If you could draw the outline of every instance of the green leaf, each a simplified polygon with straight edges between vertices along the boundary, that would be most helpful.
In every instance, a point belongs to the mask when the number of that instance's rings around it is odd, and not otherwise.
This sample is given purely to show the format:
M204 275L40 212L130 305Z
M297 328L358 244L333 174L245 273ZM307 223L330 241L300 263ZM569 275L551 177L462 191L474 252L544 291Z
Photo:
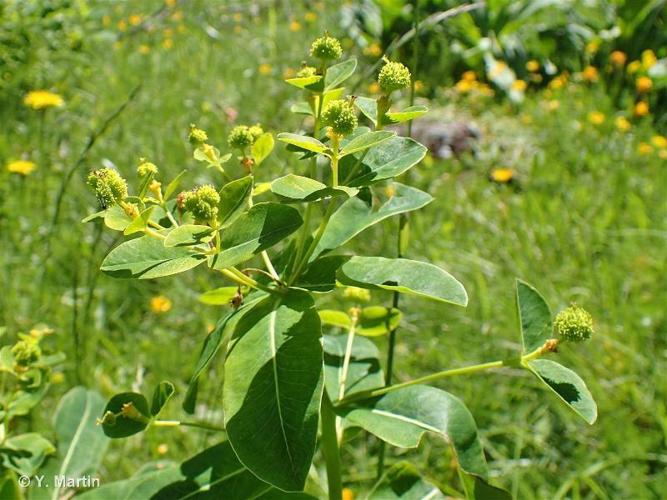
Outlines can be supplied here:
M430 432L442 437L452 446L462 470L478 475L483 478L487 476L487 467L473 416L462 401L449 393L429 386L415 385L393 391L364 406L341 412L347 426L351 427L356 426L364 429L392 445L404 448L413 448L418 446L424 433Z
M338 279L342 284L371 289L381 289L419 296L456 305L466 306L468 299L467 294L462 284L447 272L432 264L405 259L391 259L380 257L367 257L355 256L341 266L337 274Z
M295 103L290 107L290 112L297 114L302 114L306 115L313 116L314 114L310 104L304 101L299 102Z
M23 500L24 498L23 493L19 484L15 473L10 470L6 470L0 473L0 498L7 500Z
M271 191L277 195L295 201L316 201L324 198L336 196L342 196L351 197L357 195L358 189L344 186L340 186L336 188L328 186L316 180L310 178L291 174L275 179L271 184Z
M181 182L183 178L187 172L187 170L183 170L168 184L163 194L163 198L166 200L169 200L179 187Z
M335 88L350 77L355 71L357 64L356 58L351 58L347 60L329 67L326 72L324 84L324 89L327 90Z
M349 366L344 391L345 396L358 392L378 388L384 386L384 377L379 360L379 351L373 342L363 337L355 337L353 341ZM326 390L335 403L340 393L340 381L343 371L343 367L348 338L347 334L334 336L326 335L323 337L324 355L324 374Z
M428 112L428 108L425 106L420 105L416 106L411 106L401 111L397 112L386 112L384 121L389 124L395 124L404 122L412 120L421 116Z
M307 77L301 77L286 79L286 83L302 89L309 89L316 86L322 79L322 75L314 75Z
M222 251L211 259L211 266L216 269L222 269L234 266L249 259L254 255L278 243L298 229L304 223L297 209L280 203L263 202L255 205L246 213L241 216L222 233L221 244Z
M48 455L52 455L56 450L52 443L38 433L27 433L12 436L4 440L0 447L0 456L2 459L2 465L20 474L30 476L34 475L44 462Z
M253 187L253 176L249 175L230 182L223 187L220 192L219 217L222 227L227 227L237 219L250 205Z
M104 221L105 225L109 228L113 230L119 231L123 231L131 224L133 219L126 213L124 209L117 205L115 205L105 210Z
M251 154L255 161L255 165L258 166L269 156L272 151L274 147L274 140L272 134L267 132L258 137L255 141L251 147Z
M126 227L124 231L124 235L130 235L135 233L144 231L148 225L148 222L151 218L153 212L156 207L155 206L151 206L141 212L139 216L134 218L130 224Z
M347 155L363 151L379 145L395 136L395 132L381 130L383 131L371 131L356 137L343 146L339 154L341 158Z
M104 406L104 400L97 392L89 390L83 387L75 387L65 394L60 401L55 411L53 426L56 438L57 450L56 456L50 459L45 467L39 472L47 478L60 477L82 477L95 473L99 468L110 441L96 423L97 417L102 414ZM55 500L66 496L64 491L49 480L49 488L33 486L30 490L30 499L38 499L48 498Z
M229 305L231 300L238 293L238 287L234 286L230 287L222 287L202 293L198 298L199 301L208 305Z
M146 398L142 394L131 392L115 394L108 402L102 415L102 428L105 435L111 438L125 438L143 431L148 425L151 416ZM114 413L113 417L107 416Z
M153 394L151 405L151 414L154 418L158 415L169 400L173 395L175 391L175 386L171 382L167 381L161 381L156 388Z
M370 306L362 309L359 316L358 323L355 330L357 334L365 336L378 336L383 335L398 327L403 314L398 309L379 306ZM319 310L318 313L323 324L334 326L348 330L351 327L352 321L349 315L343 311L331 310Z
M334 255L332 256L325 256L314 260L301 275L295 286L315 292L325 293L334 290L336 286L336 273L339 267L351 257L344 255Z
M307 151L323 154L329 150L327 146L318 140L312 137L289 133L281 133L276 137L281 141Z
M173 228L167 235L163 243L165 247L180 247L191 246L206 243L212 240L214 236L214 232L211 227L202 225L186 224Z
M375 125L377 124L377 102L375 99L359 96L355 99L354 103L356 106L362 113L365 116Z
M427 151L426 147L411 139L403 137L393 137L365 153L359 153L342 158L339 165L341 179L345 179L345 184L351 186L364 186L398 176L413 167L423 159ZM353 177L348 181L347 179Z
M228 437L240 461L261 479L285 491L299 491L303 489L315 450L320 402L323 390L321 328L312 298L305 292L291 290L285 296L267 298L244 317L237 326L224 368L223 406Z
M130 278L149 279L172 275L188 270L204 262L206 257L187 248L176 247L170 248L165 247L162 240L151 236L144 236L120 244L109 253L102 263L101 270L110 275L117 278Z
M461 480L464 484L464 488L468 497L475 500L512 500L512 495L507 491L491 484L477 475L464 473L460 475Z
M536 359L527 363L530 370L565 403L588 423L592 425L597 420L597 406L584 381L573 371L553 361L544 359Z
M407 212L421 208L430 203L433 199L430 195L418 189L398 183L394 183L395 194L379 207L375 209L358 196L346 200L331 218L322 237L313 254L312 260L324 252L338 248L349 241L365 229L391 216Z
M521 332L523 349L523 354L528 354L543 346L548 339L552 337L551 314L549 307L544 299L536 289L523 281L516 279L516 298L517 308Z
M83 219L82 218L81 223L87 223L100 218L104 219L104 218L106 214L106 210L102 210L95 213L91 214L87 216Z
M392 466L384 475L373 488L366 498L368 500L444 500L446 498L438 488L422 478L416 469L411 463L403 461Z

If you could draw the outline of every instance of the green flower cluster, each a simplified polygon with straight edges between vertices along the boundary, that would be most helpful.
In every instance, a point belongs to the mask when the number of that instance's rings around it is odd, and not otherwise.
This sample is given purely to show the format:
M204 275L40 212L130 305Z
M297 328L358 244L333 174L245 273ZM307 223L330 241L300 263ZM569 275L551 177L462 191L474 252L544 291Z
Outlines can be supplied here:
M326 61L339 59L342 55L342 48L339 40L326 34L321 37L316 39L311 45L310 54L313 57Z
M316 68L312 66L305 65L298 71L296 76L299 78L305 78L314 76L318 73Z
M93 188L100 203L104 208L111 206L123 200L128 196L127 183L119 173L115 169L109 168L101 168L90 173L87 179L88 184Z
M345 100L334 100L328 104L322 113L322 120L324 124L330 127L335 134L340 135L349 135L355 130L358 124L358 120L353 108L349 101Z
M554 330L557 336L564 341L570 341L579 342L590 338L594 332L592 316L584 309L576 304L572 305L559 313L554 322Z
M252 145L258 137L264 133L262 127L258 124L252 126L242 125L237 126L232 129L228 137L228 143L232 148L243 149Z
M196 145L200 145L204 143L208 140L208 135L204 130L197 128L195 124L190 124L190 131L188 138L191 144Z
M378 82L381 88L386 92L390 92L408 87L411 83L411 75L409 70L406 66L399 62L395 62L387 61L380 71L378 78Z
M144 178L157 175L158 169L156 165L148 161L144 158L140 158L140 163L137 168L137 173L140 178Z
M36 340L29 338L25 338L19 341L12 347L11 351L14 357L16 364L22 366L26 366L35 362L38 361L41 356L41 350Z
M201 186L183 194L183 207L194 216L197 221L208 222L215 220L218 213L218 205L220 202L220 196L215 187L209 184Z

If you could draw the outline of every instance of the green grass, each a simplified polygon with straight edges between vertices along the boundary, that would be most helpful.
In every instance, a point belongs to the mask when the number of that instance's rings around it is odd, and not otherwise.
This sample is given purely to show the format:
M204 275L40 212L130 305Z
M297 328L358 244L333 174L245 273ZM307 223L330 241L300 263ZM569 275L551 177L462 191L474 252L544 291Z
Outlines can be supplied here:
M406 317L399 336L396 379L403 380L437 370L514 356L519 348L513 289L515 276L528 281L543 292L555 312L573 300L589 309L596 321L597 336L583 346L563 347L557 357L581 373L599 404L599 421L591 428L523 373L507 370L445 381L438 385L464 399L480 426L494 479L520 498L578 498L658 498L667 488L667 385L666 288L667 239L666 164L656 153L639 156L636 145L655 134L647 120L623 135L613 127L613 109L602 88L569 87L554 95L534 94L517 110L500 102L444 99L432 103L434 117L470 116L484 131L478 155L416 167L410 181L436 197L436 201L411 218L412 236L408 257L433 261L464 282L471 300L467 309L411 299L402 302ZM64 384L54 386L37 422L45 427L60 394L78 382L99 389L105 396L133 388L146 392L160 379L173 380L182 395L207 327L214 323L221 310L198 303L197 294L225 283L202 270L154 282L116 281L98 272L100 260L117 241L115 234L79 221L97 208L85 184L86 171L111 161L131 180L139 157L146 156L170 176L189 167L187 185L216 179L214 173L194 164L187 140L188 124L198 123L222 150L230 126L224 109L236 108L239 122L262 122L269 131L296 131L301 123L288 109L299 93L280 81L285 68L297 68L306 55L309 40L327 27L336 34L336 17L319 11L316 22L305 21L302 8L263 8L256 19L243 10L240 22L233 18L234 9L194 1L181 21L161 20L153 33L124 34L119 45L110 40L119 19L135 12L153 12L142 2L127 2L119 13L105 3L97 13L112 16L108 34L91 39L76 71L62 71L71 62L61 57L24 78L35 86L52 87L64 95L67 107L45 113L43 135L44 162L39 160L40 116L19 103L25 85L7 92L0 110L6 133L0 140L0 164L28 152L40 168L26 179L0 171L0 259L4 289L0 297L0 325L6 325L9 338L42 322L57 330L51 346L67 352ZM154 429L145 434L112 444L102 471L104 481L126 477L147 459L188 457L213 437L193 431ZM98 140L68 186L58 226L51 228L55 197L65 171L76 162L88 137L140 82L138 96ZM434 439L427 439L417 451L392 450L388 459L409 458L435 480L446 484L454 477L449 450ZM366 457L377 444L358 436L344 455L348 480L372 477L375 464ZM369 230L368 238L350 244L363 255L394 255L395 219ZM220 421L219 367L213 367L204 385L202 415ZM281 146L258 174L260 182L298 167ZM510 165L518 174L513 185L492 184L487 177L490 168ZM162 316L149 311L149 299L159 293L173 300L173 309ZM600 127L589 124L586 114L597 109L608 117ZM165 29L173 29L173 48L164 49ZM545 101L558 98L560 109L548 112ZM49 70L55 64L63 76L51 81ZM374 300L388 305L389 295L375 293ZM270 64L271 75L260 75L259 64ZM156 446L168 443L168 454L159 457ZM289 21L297 19L303 29L290 32ZM172 404L166 417L178 415L178 404ZM141 44L151 47L148 55L138 52Z

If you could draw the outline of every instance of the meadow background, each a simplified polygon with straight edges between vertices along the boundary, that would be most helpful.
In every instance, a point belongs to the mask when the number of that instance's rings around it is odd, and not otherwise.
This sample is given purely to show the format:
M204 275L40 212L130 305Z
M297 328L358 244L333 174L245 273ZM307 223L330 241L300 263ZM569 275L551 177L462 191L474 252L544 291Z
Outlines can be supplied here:
M466 285L471 301L465 310L407 298L401 305L406 317L398 335L397 381L443 369L510 356L519 349L514 304L514 278L522 278L540 289L555 310L575 301L592 312L598 333L590 343L562 349L559 355L585 379L599 406L599 421L591 428L546 393L528 375L510 370L448 380L438 384L463 399L477 419L494 480L520 498L662 498L667 490L667 108L666 2L616 2L574 2L549 14L523 2L493 2L478 13L436 26L389 54L416 69L415 100L429 104L428 124L466 122L480 132L473 150L448 159L428 158L412 172L411 182L437 199L413 217L409 258L428 260L447 269ZM0 9L0 259L2 344L13 344L18 333L46 327L54 330L43 348L66 353L68 359L53 372L49 394L23 426L48 433L56 401L72 386L83 384L107 396L126 390L146 391L162 379L172 380L182 395L203 340L225 306L207 306L197 299L202 292L226 284L203 269L158 281L117 281L98 272L101 260L120 239L97 224L82 224L80 219L97 210L97 201L84 182L89 169L112 165L131 180L141 156L157 164L168 179L187 167L187 184L206 182L213 174L193 161L187 135L190 122L206 130L213 143L222 149L233 124L261 122L267 131L298 131L302 121L289 108L301 96L282 81L298 70L312 39L326 30L342 38L347 52L358 57L362 76L413 23L412 11L402 1L308 2L262 0L244 2L55 0L8 1ZM215 438L201 431L154 429L129 439L112 442L99 473L105 482L130 476L144 461L187 457ZM452 457L444 443L428 438L417 451L392 450L388 459L409 458L446 491ZM343 454L347 484L372 481L375 465L364 450L377 444L360 438ZM350 244L367 255L394 255L395 219L370 228L368 237ZM221 421L215 365L203 385L200 413L212 421ZM279 146L256 174L260 182L289 172L295 161ZM26 93L43 88L63 96L64 105L37 111L23 104ZM422 17L458 3L422 1ZM357 94L368 95L377 90L368 81L351 80ZM560 27L578 23L584 27L569 38ZM34 162L34 170L17 171L16 160ZM651 78L650 90L637 83L640 77ZM546 18L555 24L552 32L543 29Z

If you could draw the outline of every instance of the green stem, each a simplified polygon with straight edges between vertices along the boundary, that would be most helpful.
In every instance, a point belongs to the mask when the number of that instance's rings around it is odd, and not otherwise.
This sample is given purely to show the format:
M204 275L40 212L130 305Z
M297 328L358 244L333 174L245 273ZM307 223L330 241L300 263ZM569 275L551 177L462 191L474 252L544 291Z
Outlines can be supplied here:
M203 429L207 430L224 432L226 430L222 427L217 426L204 422L187 421L169 420L154 420L151 424L152 426L161 427L174 427L181 426L194 427Z
M326 464L329 500L342 500L342 484L340 454L336 433L336 416L330 399L325 390L323 396L321 406L321 446Z
M332 154L331 158L332 180L332 186L336 188L339 184L338 175L339 148L339 142L340 138L337 134L333 133L331 135L331 144Z

